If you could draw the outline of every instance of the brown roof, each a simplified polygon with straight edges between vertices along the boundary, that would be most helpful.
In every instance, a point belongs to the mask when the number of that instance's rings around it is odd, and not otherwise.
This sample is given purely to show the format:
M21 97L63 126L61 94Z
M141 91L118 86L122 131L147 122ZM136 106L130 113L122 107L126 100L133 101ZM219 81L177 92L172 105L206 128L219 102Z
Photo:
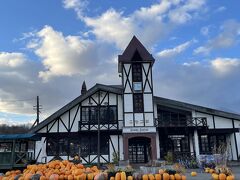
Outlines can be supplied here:
M147 50L143 45L136 37L137 36L133 36L132 40L130 42L125 50L122 55L119 55L118 58L119 62L131 62L132 59L135 53L138 52L140 56L143 61L152 61L154 64L155 59L153 57Z

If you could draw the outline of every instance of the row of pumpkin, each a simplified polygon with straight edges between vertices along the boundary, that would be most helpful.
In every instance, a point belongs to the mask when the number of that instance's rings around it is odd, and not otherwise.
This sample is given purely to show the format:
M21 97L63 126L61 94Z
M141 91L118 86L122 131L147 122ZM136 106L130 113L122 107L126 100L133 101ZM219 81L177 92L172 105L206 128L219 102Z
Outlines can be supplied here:
M75 164L66 160L62 161L56 160L50 162L46 164L40 164L28 165L27 168L22 171L18 170L14 170L8 171L4 174L0 176L0 180L186 180L186 176L178 173L173 174L169 174L165 171L160 168L159 173L155 174L139 174L136 176L127 176L125 172L117 172L114 176L110 177L107 171L100 170L97 166L87 167L81 164ZM196 173L192 173L191 176L196 176Z

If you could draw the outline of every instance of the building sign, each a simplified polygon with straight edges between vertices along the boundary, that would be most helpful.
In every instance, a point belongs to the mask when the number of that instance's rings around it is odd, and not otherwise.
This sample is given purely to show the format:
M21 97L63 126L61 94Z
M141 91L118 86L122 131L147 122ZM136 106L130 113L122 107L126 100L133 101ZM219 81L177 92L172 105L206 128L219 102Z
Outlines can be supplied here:
M123 133L151 133L149 132L153 133L151 132L156 132L156 128L154 127L131 127L127 128L129 127L124 127L123 129Z

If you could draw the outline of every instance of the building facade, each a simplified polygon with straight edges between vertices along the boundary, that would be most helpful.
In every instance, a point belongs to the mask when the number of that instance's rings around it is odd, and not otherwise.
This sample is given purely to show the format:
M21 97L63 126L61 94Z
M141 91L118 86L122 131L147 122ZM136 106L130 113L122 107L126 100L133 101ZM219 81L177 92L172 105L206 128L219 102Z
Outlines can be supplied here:
M118 72L122 80L122 85L109 85L97 84L87 91L85 81L82 88L81 95L63 107L46 119L32 129L32 133L36 133L42 137L36 144L35 155L38 162L44 162L49 161L55 157L72 160L75 155L79 155L84 163L97 163L99 153L101 163L105 163L112 162L114 157L119 156L120 160L128 160L132 163L147 163L152 160L163 159L168 152L172 152L175 155L193 155L197 157L202 154L212 154L216 148L223 144L227 146L229 154L228 160L239 160L240 156L240 115L191 104L154 96L153 87L152 69L155 60L138 39L134 36L125 50L122 55L118 55Z

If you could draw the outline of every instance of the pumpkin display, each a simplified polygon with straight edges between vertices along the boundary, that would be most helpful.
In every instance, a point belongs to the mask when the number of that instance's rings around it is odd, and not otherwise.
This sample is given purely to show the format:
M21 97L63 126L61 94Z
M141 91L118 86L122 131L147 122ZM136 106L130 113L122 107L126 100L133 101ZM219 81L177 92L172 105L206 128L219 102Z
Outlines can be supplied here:
M214 169L210 169L209 172L210 174L211 172L211 174L215 172Z
M197 176L197 172L193 171L192 173L191 171L191 176L194 176L192 177Z

